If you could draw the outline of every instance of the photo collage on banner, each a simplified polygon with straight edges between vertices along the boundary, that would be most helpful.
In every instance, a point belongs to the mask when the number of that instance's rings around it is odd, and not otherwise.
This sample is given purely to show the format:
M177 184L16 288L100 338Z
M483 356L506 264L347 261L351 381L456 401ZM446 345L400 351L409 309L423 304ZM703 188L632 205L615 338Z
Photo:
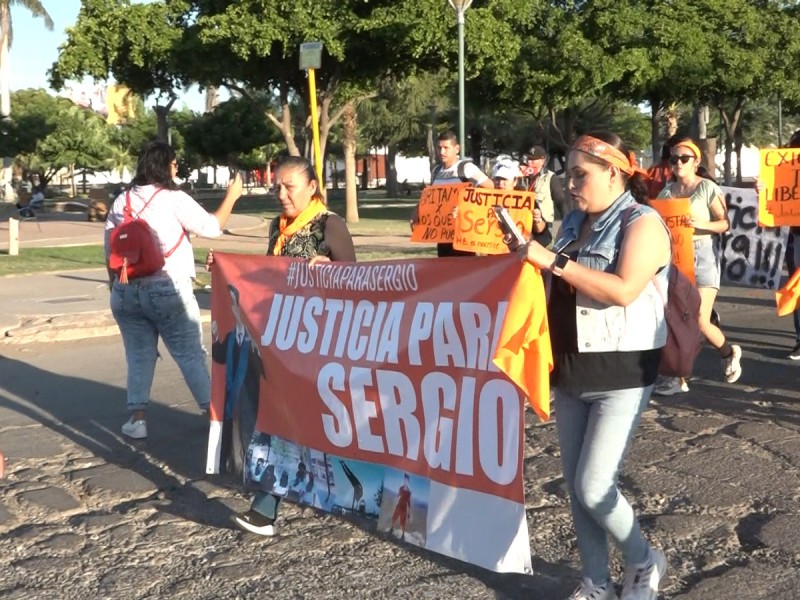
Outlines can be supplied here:
M420 547L426 547L428 502L430 483L428 479L382 465L347 459L299 446L276 436L260 433L254 436L247 453L245 479L247 488L271 493L291 501L353 520L368 531L378 532Z
M215 253L211 307L218 356L212 363L212 400L206 472L218 473L224 465L230 468L239 440L251 440L242 455L245 486L346 518L392 541L414 545L500 572L530 572L531 562L522 478L525 405L529 402L546 418L549 412L548 371L552 362L544 310L544 287L540 274L510 255L469 259L407 260L327 265L310 270L303 260ZM507 368L515 352L505 340L527 340L515 370ZM524 282L524 302L508 301L520 285ZM508 372L528 374L525 383ZM505 359L497 363L500 348Z

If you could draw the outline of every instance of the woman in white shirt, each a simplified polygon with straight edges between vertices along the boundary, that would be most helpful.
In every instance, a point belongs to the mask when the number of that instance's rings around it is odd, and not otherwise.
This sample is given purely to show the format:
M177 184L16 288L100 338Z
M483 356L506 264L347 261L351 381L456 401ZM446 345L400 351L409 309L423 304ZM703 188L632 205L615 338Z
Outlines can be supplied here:
M210 379L206 351L203 345L199 306L193 292L192 279L196 276L193 251L187 234L192 233L205 237L219 237L242 191L242 181L238 174L232 181L218 209L213 213L209 213L174 183L177 172L176 153L167 143L156 141L148 144L141 153L131 186L114 201L106 222L105 249L107 263L112 254L111 233L125 222L124 212L129 201L132 215L147 222L164 257L164 267L146 276L120 281L120 271L108 266L111 288L111 310L119 326L125 348L127 367L127 407L131 414L129 419L122 427L122 434L134 439L147 438L146 415L158 352L159 336L178 365L189 388L201 410L207 411L210 401Z

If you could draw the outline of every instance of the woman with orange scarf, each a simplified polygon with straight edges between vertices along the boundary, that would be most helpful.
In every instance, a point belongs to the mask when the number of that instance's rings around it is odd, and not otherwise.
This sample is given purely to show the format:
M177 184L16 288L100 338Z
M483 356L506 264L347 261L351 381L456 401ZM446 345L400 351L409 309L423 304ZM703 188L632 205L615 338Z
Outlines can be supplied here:
M275 190L281 205L281 214L271 221L269 231L268 255L307 258L311 265L333 261L356 261L352 238L343 219L329 210L319 194L318 185L312 165L305 158L291 156L286 158L278 165L275 175ZM236 515L235 522L243 529L260 535L269 536L275 535L276 531L274 524L277 515L280 497L266 491L257 491L249 511ZM213 262L213 253L209 252L207 267Z

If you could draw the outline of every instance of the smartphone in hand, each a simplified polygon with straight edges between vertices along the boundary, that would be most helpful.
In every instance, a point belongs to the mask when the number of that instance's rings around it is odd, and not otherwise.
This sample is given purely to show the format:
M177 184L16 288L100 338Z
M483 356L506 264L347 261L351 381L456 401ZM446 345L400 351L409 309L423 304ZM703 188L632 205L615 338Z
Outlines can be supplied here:
M493 209L497 217L498 224L504 234L512 236L517 245L523 245L527 243L527 241L508 212L506 208L501 206L494 206Z

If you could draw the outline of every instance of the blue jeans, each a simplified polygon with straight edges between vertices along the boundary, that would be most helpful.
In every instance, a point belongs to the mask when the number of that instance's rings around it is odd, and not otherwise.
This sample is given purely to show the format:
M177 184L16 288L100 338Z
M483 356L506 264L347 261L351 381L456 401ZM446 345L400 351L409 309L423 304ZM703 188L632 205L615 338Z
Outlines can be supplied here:
M210 377L207 361L207 354L202 342L202 332L199 307L193 292L191 281L179 282L163 276L151 276L132 280L127 284L121 284L116 279L112 287L111 300L111 310L119 326L125 349L128 370L127 379L127 406L130 411L144 410L148 405L158 352L158 337L162 338L169 352L178 365L189 388L200 408L205 409L210 405Z
M570 392L555 388L555 414L561 450L562 469L569 489L571 509L584 576L599 584L610 580L608 541L609 536L621 550L626 564L635 564L646 560L649 548L631 506L617 488L617 478L622 459L652 393L652 386L602 392Z
M257 512L263 516L275 520L277 517L279 504L280 504L281 497L268 492L256 491L251 506L251 510Z

